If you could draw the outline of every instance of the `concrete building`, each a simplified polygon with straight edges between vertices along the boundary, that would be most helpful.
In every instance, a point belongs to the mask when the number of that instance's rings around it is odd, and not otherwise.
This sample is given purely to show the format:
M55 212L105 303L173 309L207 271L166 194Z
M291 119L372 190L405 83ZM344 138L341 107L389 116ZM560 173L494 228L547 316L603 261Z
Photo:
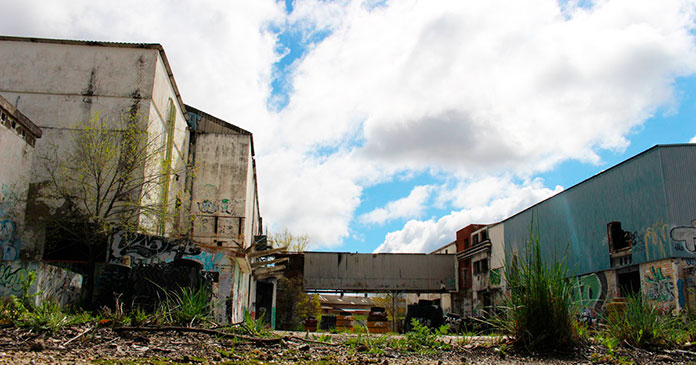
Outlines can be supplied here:
M75 134L75 124L91 119L98 113L100 117L115 121L127 115L142 121L142 127L153 136L162 136L162 150L166 150L165 162L175 171L186 167L188 152L188 136L185 109L163 48L157 44L132 44L11 37L2 36L0 40L0 95L11 101L44 131L43 143L37 145L32 164L27 210L27 223L20 256L25 259L64 260L68 257L73 261L85 261L85 249L74 244L68 253L52 234L48 237L40 219L49 208L39 201L41 186L47 178L38 160L47 156L60 156L64 154ZM171 174L162 191L153 192L148 198L162 203L174 210L176 205L174 197L184 195L184 178ZM141 225L149 225L154 233L169 236L173 228L171 223L145 222L146 216L141 216Z
M540 238L542 254L547 261L565 257L571 274L576 285L575 293L587 316L597 316L614 298L640 291L652 302L664 311L678 312L686 309L693 314L696 310L696 144L657 145L513 216L501 222L499 232L489 235L494 245L504 247L507 261L524 250L531 231Z
M229 313L232 322L241 322L245 308L253 312L256 307L256 281L253 277L250 262L246 255L262 234L262 220L260 216L253 139L252 133L235 126L190 106L186 106L192 126L190 159L195 175L189 178L191 197L192 241L202 249L203 261L213 264L209 269L218 273L216 281L213 286L217 300L216 305L219 313ZM271 281L269 301L275 302L274 281ZM262 284L262 289L269 286ZM268 294L262 293L264 299ZM238 298L229 299L233 295Z
M6 99L0 96L0 146L2 146L2 157L0 161L0 243L1 249L0 260L17 260L22 244L20 232L24 221L27 192L27 184L30 177L32 160L34 152L36 140L42 136L42 131L27 117Z
M456 232L456 249L458 266L459 284L458 291L453 299L453 313L461 315L472 315L473 301L472 287L473 283L473 276L471 259L471 255L464 255L464 252L471 248L473 240L472 233L486 226L482 224L470 224Z
M11 131L6 128L0 131L1 145L13 146L10 152L18 158L2 158L0 183L8 185L17 178L8 172L28 171L24 187L28 187L28 201L25 218L27 229L21 234L21 259L59 263L81 273L85 269L87 248L76 245L64 245L60 238L47 233L41 216L51 208L40 197L46 178L40 159L46 156L60 157L67 151L77 133L76 124L97 116L110 121L118 121L125 115L156 141L157 159L154 164L143 168L143 176L152 168L164 172L164 181L142 199L164 206L171 220L141 214L139 218L140 233L114 232L100 254L97 276L100 286L94 296L106 301L116 293L129 293L124 298L146 300L156 298L158 288L142 284L156 277L160 288L175 289L180 286L212 284L214 314L219 323L240 322L246 309L253 314L257 299L256 283L248 254L254 253L255 243L263 240L257 188L253 140L251 133L184 104L163 48L158 44L137 44L8 37L0 37L0 103L4 125L5 117L12 115ZM41 135L41 129L45 132L32 157L33 141ZM268 308L276 308L274 295ZM261 297L268 298L266 284ZM27 117L15 111L17 105ZM10 169L10 163L22 166ZM31 125L29 118L41 128Z

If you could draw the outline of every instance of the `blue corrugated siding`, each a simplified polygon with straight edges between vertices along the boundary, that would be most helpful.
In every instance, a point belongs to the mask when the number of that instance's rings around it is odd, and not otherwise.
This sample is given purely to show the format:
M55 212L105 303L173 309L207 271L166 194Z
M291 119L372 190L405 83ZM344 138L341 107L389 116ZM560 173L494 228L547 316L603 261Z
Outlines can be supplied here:
M674 228L683 227L692 233L687 238L696 236L696 228L693 224L696 220L696 144L685 145L665 146L660 149L663 165L663 169L670 222L670 249L673 257L684 257L691 258L696 257L696 253L692 250L694 246L688 245L683 241L675 241L672 235Z
M663 181L659 149L654 148L579 184L551 198L504 221L506 253L508 260L511 252L521 252L530 235L530 226L533 213L542 245L542 251L546 259L563 256L567 251L570 274L580 274L610 269L610 262L607 234L607 222L620 221L623 229L633 233L638 243L633 249L633 264L670 257L672 241L663 232L665 226L669 227L669 216Z

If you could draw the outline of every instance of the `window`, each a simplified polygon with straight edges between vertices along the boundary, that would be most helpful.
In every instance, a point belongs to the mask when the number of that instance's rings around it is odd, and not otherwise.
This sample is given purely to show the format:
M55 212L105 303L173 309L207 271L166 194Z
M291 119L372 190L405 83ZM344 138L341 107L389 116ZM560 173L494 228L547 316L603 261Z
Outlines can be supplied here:
M488 240L488 234L487 230L485 230L480 232L481 238L481 242L485 242L484 241Z
M488 260L486 257L485 259L479 260L473 263L473 270L474 274L484 274L488 272Z
M478 234L474 234L473 237L473 241L472 245L475 245L479 243L479 236Z
M470 248L469 247L469 238L465 238L464 241L464 249Z
M630 233L623 230L620 222L616 221L607 224L607 230L609 246L610 253L618 251L623 249L630 248Z

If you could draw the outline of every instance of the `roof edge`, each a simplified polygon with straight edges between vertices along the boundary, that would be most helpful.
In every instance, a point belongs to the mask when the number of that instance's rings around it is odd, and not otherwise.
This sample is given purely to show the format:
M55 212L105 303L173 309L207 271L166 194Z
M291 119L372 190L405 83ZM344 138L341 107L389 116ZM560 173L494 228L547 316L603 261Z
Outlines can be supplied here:
M188 121L188 116L186 112L186 107L174 78L172 70L163 47L160 43L134 43L120 42L98 41L76 40L48 38L32 37L10 36L0 35L0 41L23 42L36 43L57 44L106 47L121 48L137 48L157 50L162 58L164 65L178 101L184 118Z

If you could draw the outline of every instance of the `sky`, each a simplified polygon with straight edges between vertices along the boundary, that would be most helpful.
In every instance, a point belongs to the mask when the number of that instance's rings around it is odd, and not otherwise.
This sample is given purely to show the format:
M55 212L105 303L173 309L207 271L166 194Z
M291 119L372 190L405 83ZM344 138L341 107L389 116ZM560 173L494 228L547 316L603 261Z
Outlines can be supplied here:
M0 34L5 35L163 44L184 102L254 133L261 213L270 233L287 228L293 233L310 235L312 250L359 252L429 252L454 240L456 231L471 223L495 223L657 144L696 143L696 2L671 0L561 1L328 0L176 1L0 0Z

